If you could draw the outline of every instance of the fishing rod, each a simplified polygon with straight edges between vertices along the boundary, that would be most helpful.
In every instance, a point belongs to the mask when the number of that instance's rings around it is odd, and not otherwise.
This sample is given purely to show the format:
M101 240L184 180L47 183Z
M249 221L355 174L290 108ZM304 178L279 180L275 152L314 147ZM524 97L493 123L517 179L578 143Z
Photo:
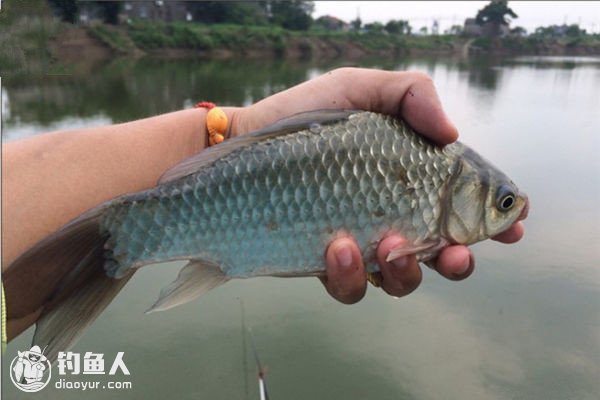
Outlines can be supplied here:
M267 391L265 375L266 375L266 371L260 362L254 339L252 332L249 327L247 331L250 338L250 343L251 343L254 356L258 371L258 378L259 388L260 400L269 400Z
M246 399L248 394L247 365L246 357L247 353L246 346L246 334L249 337L255 362L257 369L257 374L260 400L269 400L266 383L266 369L262 365L259 358L253 334L251 328L246 328L245 321L245 312L243 300L240 299L242 322L242 328L244 360L245 391Z

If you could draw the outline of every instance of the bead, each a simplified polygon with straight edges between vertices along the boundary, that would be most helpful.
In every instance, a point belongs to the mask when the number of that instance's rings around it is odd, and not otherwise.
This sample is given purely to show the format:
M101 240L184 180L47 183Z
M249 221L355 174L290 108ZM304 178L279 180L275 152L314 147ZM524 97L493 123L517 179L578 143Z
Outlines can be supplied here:
M219 133L212 135L211 136L213 140L214 144L218 144L224 141L224 136L221 134L217 134Z
M226 115L220 108L216 107L209 110L206 116L206 124L209 134L224 134L227 129L228 121Z

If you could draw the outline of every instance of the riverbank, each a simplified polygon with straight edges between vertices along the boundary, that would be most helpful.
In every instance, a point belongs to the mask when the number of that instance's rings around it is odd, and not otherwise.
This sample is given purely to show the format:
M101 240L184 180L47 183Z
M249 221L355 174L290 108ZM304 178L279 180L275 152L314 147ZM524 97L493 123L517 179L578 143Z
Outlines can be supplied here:
M47 11L1 15L7 34L0 38L0 73L33 73L50 69L52 73L60 73L76 65L110 59L120 56L133 57L148 56L174 58L199 58L222 59L236 58L255 59L277 58L292 59L339 59L350 61L369 56L394 57L409 55L435 55L466 56L470 54L516 55L600 55L600 38L597 34L572 38L510 37L497 39L481 38L470 38L454 35L394 35L383 32L335 32L319 30L293 31L274 26L251 26L218 24L210 25L194 23L176 22L172 23L137 21L116 26L98 23L83 25L73 25L61 22Z
M170 57L253 58L280 57L287 58L336 58L353 59L367 55L394 56L413 52L454 53L461 49L466 40L449 36L413 36L391 35L380 33L333 32L323 31L293 31L271 26L252 26L217 24L211 25L178 22L174 23L151 23L141 21L118 27L101 24L88 25L84 28L94 37L118 53L125 54L135 53Z
M270 26L208 25L188 23L160 23L134 22L129 25L116 27L102 24L89 25L83 28L93 37L117 54L140 55L144 54L169 57L252 58L281 57L294 59L331 58L355 59L365 56L394 56L414 54L442 54L453 55L475 53L502 54L569 55L600 55L600 39L592 36L573 38L508 37L499 39L479 38L472 39L454 35L437 35L423 36L393 35L382 32L333 32L312 30L306 31L292 31ZM59 48L66 44L58 38Z

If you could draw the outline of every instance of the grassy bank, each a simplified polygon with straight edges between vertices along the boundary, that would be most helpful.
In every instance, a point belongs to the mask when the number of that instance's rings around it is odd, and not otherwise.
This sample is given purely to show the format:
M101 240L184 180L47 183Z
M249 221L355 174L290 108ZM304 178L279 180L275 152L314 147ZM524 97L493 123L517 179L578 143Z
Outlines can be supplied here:
M218 24L209 25L182 22L164 23L137 21L127 26L111 27L104 25L93 25L88 28L94 35L115 50L121 52L130 52L134 47L149 53L161 50L186 50L192 53L226 52L231 55L270 54L277 56L288 55L312 56L317 55L382 54L420 52L444 53L461 52L468 39L460 36L452 35L411 36L405 35L394 35L383 32L335 32L319 30L299 31L291 31L275 26L253 26ZM471 42L473 51L494 53L565 54L600 54L600 35L588 35L576 37L547 38L532 35L527 37L509 37L498 39L478 38Z
M496 39L482 38L478 38L473 41L471 45L471 50L475 52L509 54L534 54L557 55L567 54L574 55L600 55L600 35L590 35L575 37L569 37L549 38L532 35L527 37L511 37Z
M378 55L389 56L413 53L447 54L462 53L469 39L454 35L416 36L386 34L382 32L359 33L355 32L335 32L314 30L304 31L292 31L274 26L253 26L218 24L210 25L183 22L165 23L135 21L130 24L116 27L100 24L86 26L87 31L95 38L116 52L124 54L145 53L170 56L247 57L288 57L292 58L331 57L354 58L367 55ZM600 35L588 35L582 37L546 38L534 36L524 37L510 37L498 39L480 38L470 41L470 51L480 53L515 54L600 54Z
M2 34L0 34L0 74L8 71L35 72L47 69L52 55L48 47L49 42L66 28L66 24L61 23L58 19L49 17L50 12L46 1L36 0L22 2L3 2L3 7L0 13L0 23L2 27Z
M211 25L178 22L174 23L152 23L139 21L123 27L108 27L104 25L96 25L88 27L93 35L119 52L127 52L124 43L131 43L137 48L150 53L160 50L187 50L191 52L226 52L233 55L270 54L276 56L293 55L306 57L325 53L330 54L342 55L349 52L369 54L383 52L408 52L412 49L419 49L437 51L454 51L464 40L449 36L412 36L390 35L382 33L331 32L314 30L306 31L292 31L272 26L250 26L221 24Z

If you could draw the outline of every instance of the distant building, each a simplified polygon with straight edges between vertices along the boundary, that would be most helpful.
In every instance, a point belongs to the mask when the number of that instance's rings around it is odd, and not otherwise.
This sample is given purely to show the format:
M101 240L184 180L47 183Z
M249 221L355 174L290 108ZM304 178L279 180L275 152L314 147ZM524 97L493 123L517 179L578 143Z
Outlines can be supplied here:
M510 36L515 37L525 37L527 36L527 32L525 28L518 26L510 30Z
M439 24L438 20L434 20L432 24L431 33L433 35L438 35L439 31Z
M330 15L326 15L318 18L315 22L316 25L321 26L326 30L335 31L340 31L345 32L349 31L351 27L350 24L340 19Z
M498 31L496 32L496 27L495 25L489 22L485 22L482 27L484 37L485 36L496 36L496 33L500 37L504 37L509 35L510 34L510 30L508 26L509 25L501 25L497 26Z
M191 13L188 12L187 6L185 1L170 1L157 0L153 1L124 1L121 13L123 20L134 19L159 20L167 22L178 21L191 21Z
M568 28L569 28L567 24L563 24L561 25L552 25L547 28L550 32L551 36L556 37L562 37L566 36Z
M119 16L119 21L127 21L135 19L170 22L175 21L192 21L192 15L188 10L186 2L174 0L170 1L157 0L153 1L123 1ZM102 20L102 11L96 2L82 1L78 3L79 9L79 22L84 23L89 23Z
M496 32L494 31L495 27L493 23L487 22L481 25L477 23L475 18L467 18L464 23L463 31L464 35L473 37L484 36L494 36ZM501 38L510 34L510 28L506 25L498 25L499 32L498 33Z
M83 2L79 4L79 12L78 19L79 17L79 22L84 23L90 23L96 21L101 21L102 17L100 8L94 3L90 2Z
M464 35L469 36L481 36L483 32L482 27L478 24L477 23L475 18L467 18L464 23L463 31Z

